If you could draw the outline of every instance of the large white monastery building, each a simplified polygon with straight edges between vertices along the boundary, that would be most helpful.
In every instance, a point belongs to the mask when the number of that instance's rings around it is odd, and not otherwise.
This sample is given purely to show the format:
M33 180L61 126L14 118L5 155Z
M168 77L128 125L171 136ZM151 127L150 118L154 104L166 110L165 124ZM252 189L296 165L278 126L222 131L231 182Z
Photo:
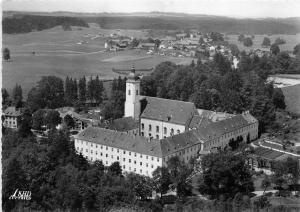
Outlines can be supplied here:
M151 177L154 170L160 166L164 166L170 157L174 156L178 156L187 163L193 157L197 157L199 152L203 150L209 151L214 148L225 148L231 139L241 138L245 141L255 140L258 136L258 121L248 112L237 115L229 114L197 109L193 103L140 95L140 81L133 68L127 79L126 86L125 117L121 119L114 120L113 124L107 129L96 127L89 127L77 135L74 140L76 151L84 156L91 161L101 160L106 167L118 160L124 172L133 172Z

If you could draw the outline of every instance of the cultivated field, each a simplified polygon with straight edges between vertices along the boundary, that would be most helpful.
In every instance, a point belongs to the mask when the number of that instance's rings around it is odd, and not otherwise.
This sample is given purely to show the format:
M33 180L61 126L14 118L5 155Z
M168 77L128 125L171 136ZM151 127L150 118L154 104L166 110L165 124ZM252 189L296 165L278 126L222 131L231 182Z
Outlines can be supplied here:
M300 34L295 34L297 35L270 35L272 36L264 35L255 35L255 37L256 38L252 39L253 43L253 46L249 47L245 47L242 42L239 42L238 40L238 36L240 35L226 35L226 36L225 40L229 42L230 43L236 44L238 46L239 50L248 50L252 49L261 48L261 45L264 37L269 37L272 43L279 37L285 40L286 42L287 43L279 46L281 51L293 51L294 46L295 46L300 43ZM245 36L249 36L250 38L250 34Z
M147 55L145 51L137 50L128 50L116 52L106 52L104 48L106 37L112 33L143 38L147 37L147 30L109 30L101 29L96 25L92 24L89 28L82 28L76 27L71 31L63 31L60 26L51 29L38 32L33 32L25 34L9 35L3 34L3 47L10 48L11 54L12 62L3 62L2 80L3 86L10 91L16 83L21 84L25 98L26 98L28 90L34 86L41 76L49 75L53 75L64 78L67 76L78 78L84 76L98 76L103 79L111 79L118 76L116 73L112 72L112 68L125 69L130 69L133 63L137 69L144 69L154 67L158 64L164 61L171 61L180 64L190 63L192 58L179 58L155 55Z

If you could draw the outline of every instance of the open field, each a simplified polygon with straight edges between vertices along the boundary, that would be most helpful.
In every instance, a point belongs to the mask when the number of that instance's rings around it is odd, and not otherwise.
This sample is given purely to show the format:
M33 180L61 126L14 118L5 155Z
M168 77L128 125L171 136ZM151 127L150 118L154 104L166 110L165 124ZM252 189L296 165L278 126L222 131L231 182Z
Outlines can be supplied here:
M296 84L298 85L289 86L281 88L285 97L286 109L288 111L296 114L300 114L300 84Z
M265 35L255 35L255 37L256 38L252 39L253 42L253 46L249 47L245 47L242 42L239 42L238 40L238 36L240 35L226 35L226 36L225 40L229 42L230 43L236 44L241 51L249 49L248 50L252 49L261 48L261 45L264 37L269 37L272 43L279 37L285 40L287 44L279 45L280 50L283 51L293 51L294 46L295 46L300 43L300 34L292 35L285 35L281 34L279 35L269 35L271 36ZM248 36L250 37L252 35L248 35L247 38Z
M9 35L3 34L3 47L10 48L11 54L12 62L3 62L2 81L2 85L10 91L16 83L20 84L23 89L24 98L26 98L28 92L42 76L49 75L54 75L63 78L67 76L78 78L84 76L94 76L98 75L102 79L111 79L118 76L111 68L126 69L130 69L133 63L137 69L145 69L153 67L164 61L171 61L178 64L183 64L190 63L193 58L179 58L155 55L147 55L145 51L137 50L128 50L116 52L105 52L104 47L105 37L114 32L123 35L141 37L147 36L146 31L142 30L104 30L92 24L90 28L83 28L79 31L77 26L73 31L63 31L60 26L51 29L38 32L33 32L25 34ZM96 38L97 35L102 36Z

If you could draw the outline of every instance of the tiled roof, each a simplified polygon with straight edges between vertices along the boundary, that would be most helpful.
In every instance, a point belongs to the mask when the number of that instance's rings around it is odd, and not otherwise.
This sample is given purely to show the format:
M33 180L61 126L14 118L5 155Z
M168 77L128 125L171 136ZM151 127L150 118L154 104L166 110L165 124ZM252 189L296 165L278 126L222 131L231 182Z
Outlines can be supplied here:
M182 149L184 149L189 146L193 146L194 145L202 142L198 135L197 136L197 132L193 130L189 131L187 131L183 133L179 134L169 137L165 138L160 141L161 143L162 154L165 156L173 153Z
M88 127L76 136L77 139L89 141L95 143L125 150L147 155L159 157L162 157L162 154L159 140L152 139L151 141L147 138L140 136L129 135L129 134L122 132L115 131L107 129L95 127Z
M108 128L113 130L122 131L124 132L127 131L131 130L136 129L139 127L139 122L135 120L131 117L124 117L122 118L116 119L112 121Z
M234 116L234 114L230 114L222 112L218 112L207 110L201 109L197 109L198 112L201 117L204 117L209 119L213 122L220 121Z
M248 125L255 122L256 119L250 120L251 119L246 119L244 115L240 114L230 118L215 122L211 122L213 123L207 125L207 126L197 128L197 131L203 136L209 138L213 138L218 137L226 133L234 131L240 129L240 128ZM251 115L249 114L248 116L250 117Z
M18 110L14 107L9 107L5 109L4 114L6 116L16 116L16 117L21 115L21 113L22 115L21 110Z
M184 125L186 125L192 118L197 112L194 103L175 100L165 99L161 98L153 97L140 96L141 101L145 101L146 105L144 110L142 111L141 112L141 118L152 119L167 122Z

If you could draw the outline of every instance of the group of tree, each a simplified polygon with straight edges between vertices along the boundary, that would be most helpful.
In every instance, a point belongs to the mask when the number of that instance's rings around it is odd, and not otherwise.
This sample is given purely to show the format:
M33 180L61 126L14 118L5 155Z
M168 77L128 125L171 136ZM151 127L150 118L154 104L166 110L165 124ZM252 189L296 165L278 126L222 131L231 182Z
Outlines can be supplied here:
M39 130L48 129L52 130L56 128L56 126L60 124L62 121L59 112L53 109L40 109L38 110L32 114L32 129Z
M9 106L15 106L17 109L22 107L24 105L23 98L23 92L21 86L18 84L17 84L13 87L11 98L8 91L4 88L1 89L2 93L2 108L4 109L8 107Z
M286 160L280 161L276 161L271 164L271 169L273 173L271 180L277 187L280 190L286 189L290 186L294 186L299 183L298 182L300 174L300 169L299 162L297 158L288 157Z
M287 42L285 40L279 37L278 38L277 37L274 43L274 44L279 45L285 44Z
M264 47L269 47L271 45L271 41L268 37L264 37L263 41L261 45Z
M114 79L112 82L112 86L111 91L110 98L107 98L104 102L104 106L102 114L103 115L105 119L113 119L120 118L124 116L124 105L125 101L126 83L126 77L122 79L120 76L118 79Z
M72 78L67 77L64 84L63 79L53 76L43 76L36 86L31 89L28 94L27 103L28 107L33 111L46 108L53 109L65 106L73 106L84 105L88 101L95 103L96 105L100 105L105 97L103 83L97 75L95 78L91 78L87 83L85 77L81 78L78 83L76 78L72 79Z
M251 37L248 37L244 38L243 42L244 46L249 47L253 45L253 42Z
M238 37L238 41L244 44L244 46L249 47L253 45L253 43L252 39L254 39L254 36L248 37L247 38L244 34L240 34Z
M8 48L4 48L2 52L3 60L5 61L9 61L11 57L10 56L10 50Z
M6 17L2 20L3 32L4 33L12 34L15 33L27 33L33 31L39 31L61 25L62 26L66 29L66 26L72 26L89 27L87 23L83 20L75 17L57 17L53 16L27 15L21 15L21 17L15 16L10 17Z
M177 157L171 158L168 163L168 167L159 168L153 173L154 177L152 178L132 173L122 175L122 170L118 162L114 162L110 166L106 166L100 161L96 161L89 163L81 154L77 154L74 148L74 142L69 139L69 132L67 128L60 130L53 129L43 141L38 143L31 133L21 136L23 129L19 128L17 133L7 130L2 137L3 147L2 161L3 167L2 206L5 211L17 209L26 210L68 210L72 211L91 210L107 211L111 208L119 206L125 206L129 207L134 206L139 202L139 207L153 208L160 209L157 211L162 211L162 204L148 199L152 196L152 191L156 191L163 194L169 190L170 185L174 186L178 193L178 198L183 198L191 193L191 182L186 180L192 171L191 167L187 165ZM14 193L15 189L31 191L31 201L27 202L23 201L11 200L8 198ZM39 118L43 123L53 115L57 111L49 110L39 110L33 115L33 119ZM33 120L33 125L40 124Z
M279 89L274 89L272 83L265 82L269 74L293 72L291 67L295 59L291 58L287 53L283 52L277 55L265 56L261 58L256 56L252 57L243 52L240 55L240 62L237 70L232 70L230 62L225 57L218 53L214 56L214 60L203 64L198 60L197 65L193 64L189 65L176 65L170 62L164 62L158 65L150 76L144 77L141 82L141 89L142 95L155 96L163 98L194 102L197 108L232 113L240 113L248 110L260 121L260 131L262 131L267 127L271 127L274 122L276 110L285 109L283 92Z

